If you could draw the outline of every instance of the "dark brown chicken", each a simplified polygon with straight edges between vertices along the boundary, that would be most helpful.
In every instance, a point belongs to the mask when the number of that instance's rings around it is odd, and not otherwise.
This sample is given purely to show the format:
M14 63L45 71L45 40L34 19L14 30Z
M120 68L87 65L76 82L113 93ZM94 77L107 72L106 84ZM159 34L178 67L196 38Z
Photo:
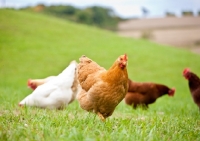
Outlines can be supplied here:
M189 68L186 68L185 70L184 68L183 75L188 81L189 88L193 99L195 103L196 103L199 108L200 111L200 79L195 73L191 72Z
M107 117L111 116L114 111L116 106L122 101L125 96L127 92L128 84L128 76L126 67L127 63L128 60L127 55L121 55L108 70L107 70L102 67L101 67L95 62L83 55L80 59L79 58L80 62L77 68L77 73L78 79L82 88L81 92L78 96L78 100L81 108L87 111L96 113L99 116L101 120L105 121Z
M170 95L168 96L173 96L175 92L175 90L174 88L170 89L170 88L164 85L160 84L158 84L150 82L141 83L137 82L134 82L129 79L129 86L128 91L125 97L125 103L129 105L133 106L133 108L137 108L138 106L142 106L144 108L148 108L148 104L151 104L155 102L157 98L158 98L166 94Z

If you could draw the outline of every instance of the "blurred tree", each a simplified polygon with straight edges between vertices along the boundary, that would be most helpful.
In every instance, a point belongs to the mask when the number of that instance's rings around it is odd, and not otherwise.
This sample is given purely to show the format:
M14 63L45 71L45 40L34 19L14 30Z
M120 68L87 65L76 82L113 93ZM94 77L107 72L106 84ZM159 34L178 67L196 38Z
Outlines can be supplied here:
M91 25L93 23L92 20L92 12L89 10L82 10L84 11L80 11L77 15L78 20L76 21L83 23L85 23Z
M168 17L175 17L176 15L175 14L170 12L166 12L165 16L166 15Z
M59 5L57 6L52 6L46 7L45 12L57 14L55 15L71 15L75 14L75 13L77 9L72 6L67 6Z
M51 15L62 18L77 22L86 24L93 25L103 28L111 30L113 30L117 29L117 23L121 20L123 20L119 17L117 17L111 9L102 7L95 6L86 8L84 9L79 9L72 6L57 5L47 6L42 5L44 4L40 4L32 8L24 8L20 10L31 10L46 14Z
M193 16L193 12L191 11L183 11L182 14L182 16Z
M116 27L117 23L117 19L118 20L115 15L112 9L100 7L95 6L93 7L88 8L91 9L93 14L92 17L93 22L95 25L99 25L100 27L104 27L108 29L109 28Z
M99 24L101 27L106 21L106 20L108 17L107 9L106 9L99 7L94 6L94 7L91 8L91 9L93 13L92 19L95 24Z
M200 16L200 11L198 11L198 16Z
M72 6L65 6L64 10L63 8L63 13L66 14L71 15L75 14L76 10L77 9Z

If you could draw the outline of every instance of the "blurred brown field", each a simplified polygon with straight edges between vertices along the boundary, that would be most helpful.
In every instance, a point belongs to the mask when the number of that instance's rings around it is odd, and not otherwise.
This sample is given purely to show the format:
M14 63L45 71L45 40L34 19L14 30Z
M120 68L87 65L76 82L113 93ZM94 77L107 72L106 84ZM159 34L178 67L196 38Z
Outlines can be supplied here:
M148 19L149 18L139 19L134 19L121 22L118 25L118 34L122 36L137 38L143 38L151 40L162 44L174 46L179 47L189 48L191 50L196 53L200 53L200 17L186 16L184 17L172 17Z

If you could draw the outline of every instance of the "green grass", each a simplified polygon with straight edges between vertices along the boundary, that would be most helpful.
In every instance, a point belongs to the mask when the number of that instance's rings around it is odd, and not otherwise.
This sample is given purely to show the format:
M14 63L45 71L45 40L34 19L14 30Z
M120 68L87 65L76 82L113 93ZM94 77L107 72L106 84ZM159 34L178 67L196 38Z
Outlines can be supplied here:
M5 10L1 9L0 12L0 107L0 140L36 140L40 141L45 140L60 140L85 140L89 141L96 140L108 141L119 140L136 141L175 140L173 141L182 140L194 141L200 140L200 121L199 112L197 107L192 100L188 87L187 82L182 76L182 72L185 67L189 67L199 75L200 65L200 55L194 54L187 50L183 50L173 47L160 45L149 41L126 38L120 37L113 33L96 28L64 21L59 19L26 12L11 10ZM108 69L119 55L128 53L129 60L128 67L129 77L134 80L139 81L150 81L165 84L176 89L176 95L172 98L165 96L159 99L146 110L139 109L133 110L130 106L126 106L123 101L118 105L112 116L107 119L105 123L100 121L98 117L81 109L77 101L74 102L63 110L49 110L33 108L29 107L21 108L17 105L24 97L31 93L31 90L27 88L26 83L28 78L42 78L51 75L55 75L61 72L68 65L71 60L78 60L81 55L86 55L102 66Z

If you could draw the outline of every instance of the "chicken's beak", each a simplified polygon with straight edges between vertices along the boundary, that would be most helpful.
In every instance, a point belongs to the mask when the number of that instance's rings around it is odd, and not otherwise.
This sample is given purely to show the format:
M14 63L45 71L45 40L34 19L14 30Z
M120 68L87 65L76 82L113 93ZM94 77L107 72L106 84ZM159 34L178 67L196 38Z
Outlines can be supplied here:
M123 62L123 66L126 66L127 64L127 62Z
M127 63L128 62L122 62L120 65L121 68L124 69L126 67Z

